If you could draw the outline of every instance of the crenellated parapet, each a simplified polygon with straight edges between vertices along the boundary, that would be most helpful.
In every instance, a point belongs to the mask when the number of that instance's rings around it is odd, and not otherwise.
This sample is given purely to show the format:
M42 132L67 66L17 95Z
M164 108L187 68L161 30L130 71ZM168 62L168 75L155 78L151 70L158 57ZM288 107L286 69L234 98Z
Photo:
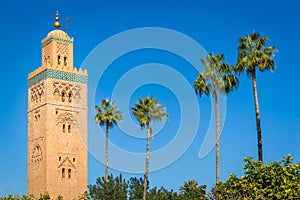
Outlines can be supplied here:
M78 83L84 83L84 85L87 81L87 75L88 77L87 71L86 69L82 70L81 68L78 69L74 67L63 70L62 70L56 66L57 67L49 67L47 68L43 66L40 67L32 72L28 74L29 87L34 84L36 83L36 81L32 81L33 79L42 80L48 77L60 80L66 79L66 81L78 82L75 80L79 80L83 79L86 81L82 81ZM53 75L51 76L51 74L57 74L57 76ZM76 78L67 78L69 77L78 77ZM43 77L44 78L39 78L39 77Z

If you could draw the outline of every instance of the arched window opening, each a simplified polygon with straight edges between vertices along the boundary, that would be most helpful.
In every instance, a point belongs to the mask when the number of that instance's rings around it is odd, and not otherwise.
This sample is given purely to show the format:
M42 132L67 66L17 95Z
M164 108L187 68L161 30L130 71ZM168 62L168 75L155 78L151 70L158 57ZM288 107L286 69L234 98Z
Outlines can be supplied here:
M71 133L71 125L68 125L68 133Z
M60 65L60 59L61 59L60 55L58 55L57 60L58 65Z
M71 169L68 169L68 177L70 180L71 176Z
M62 100L64 103L65 99L65 92L63 90L62 95Z
M62 168L62 178L65 178L65 168Z
M72 102L72 93L69 93L69 102Z
M61 161L61 157L60 155L58 160Z
M38 97L35 93L34 98L35 103L38 103Z
M65 55L64 60L64 66L67 66L67 57Z
M75 162L75 158L73 158L73 162Z
M63 133L65 133L65 125L64 123L62 129Z

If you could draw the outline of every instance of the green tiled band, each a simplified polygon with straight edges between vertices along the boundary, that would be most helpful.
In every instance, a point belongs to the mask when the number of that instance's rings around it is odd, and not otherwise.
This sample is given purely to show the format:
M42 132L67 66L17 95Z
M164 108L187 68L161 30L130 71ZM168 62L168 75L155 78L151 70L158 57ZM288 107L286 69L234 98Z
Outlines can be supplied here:
M54 70L48 69L44 71L29 79L28 83L28 87L29 87L47 78L56 79L66 81L74 82L83 84L87 84L87 76L83 75L76 74L65 72Z
M42 43L42 46L44 46L48 44L49 43L54 40L57 41L68 43L73 43L73 41L65 39L52 37L46 40L46 41Z

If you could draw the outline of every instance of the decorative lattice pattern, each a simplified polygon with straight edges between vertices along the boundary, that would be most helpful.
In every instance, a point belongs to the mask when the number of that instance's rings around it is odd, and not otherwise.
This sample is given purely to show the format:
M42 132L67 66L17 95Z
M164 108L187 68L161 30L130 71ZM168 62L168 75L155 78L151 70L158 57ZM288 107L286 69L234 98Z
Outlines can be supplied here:
M33 113L34 121L35 122L39 122L41 117L41 115L40 110L38 110Z
M44 46L51 42L52 41L56 41L68 43L73 43L73 41L65 39L52 37L48 39L42 43L42 46Z
M62 124L70 124L74 125L78 127L78 122L73 114L69 112L63 112L65 113L60 114L57 119L56 121L56 125L59 126Z
M44 84L43 82L41 83L36 85L35 87L31 88L31 92L30 90L31 96L31 100L35 102L36 103L41 102L42 100L42 95L44 95Z
M41 147L39 144L35 144L35 145L32 150L32 154L30 159L34 169L40 168L43 160L42 148Z
M60 80L72 82L84 84L87 84L87 76L84 75L76 74L65 72L49 69L48 69L44 71L31 78L28 82L28 86L30 87L35 84L47 78L55 79Z
M47 59L50 54L50 46L48 45L43 48L44 52L44 59L45 65L47 63Z
M65 83L58 81L54 81L53 84L53 94L55 95L62 96L62 92L63 94L70 98L74 98L75 99L80 98L80 90L81 90L80 86L71 84L69 83ZM71 101L71 99L68 100Z
M57 43L56 54L67 55L69 54L68 49L68 43L57 42L59 43Z

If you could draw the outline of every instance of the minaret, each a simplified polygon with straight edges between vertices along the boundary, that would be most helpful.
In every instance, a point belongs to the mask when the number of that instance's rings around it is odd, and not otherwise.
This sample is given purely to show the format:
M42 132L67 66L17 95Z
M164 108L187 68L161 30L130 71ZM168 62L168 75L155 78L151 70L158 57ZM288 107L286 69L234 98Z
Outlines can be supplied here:
M60 26L59 17L57 11L54 25L56 29L48 33L47 37L42 40L42 65L28 75L28 195L33 195L38 199L41 194L50 193L51 199L55 199L60 195L66 200L72 199L84 193L87 189L87 84L87 71L81 69L77 70L73 65L73 44L74 40L66 33L58 29Z

